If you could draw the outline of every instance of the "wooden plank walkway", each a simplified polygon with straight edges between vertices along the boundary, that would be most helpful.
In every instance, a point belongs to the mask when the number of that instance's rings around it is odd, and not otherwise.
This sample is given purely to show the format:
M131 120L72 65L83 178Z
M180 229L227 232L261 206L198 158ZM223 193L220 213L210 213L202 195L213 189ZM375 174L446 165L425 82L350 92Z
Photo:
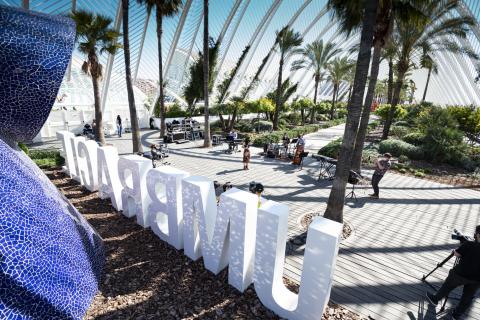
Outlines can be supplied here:
M360 314L377 319L445 319L434 315L434 310L426 304L423 297L428 287L420 281L421 277L447 256L459 244L449 238L453 227L471 235L475 226L480 223L480 192L433 182L392 173L388 173L381 183L381 200L368 200L369 187L356 187L358 199L356 203L349 202L345 209L345 220L353 226L355 234L341 244L337 262L331 299ZM265 198L289 205L290 211L288 237L292 239L304 233L298 222L303 214L311 212L324 213L331 185L329 181L317 181L318 163L310 158L301 171L287 162L268 159L258 156L259 149L252 148L252 159L249 171L242 171L242 153L225 154L222 147L207 149L199 148L201 142L173 146L170 160L172 165L196 175L202 175L222 183L229 181L237 187L247 190L249 181L255 180L265 185ZM302 269L303 251L301 247L289 246L287 250L285 275L295 281L299 281ZM343 126L332 127L307 137L307 145L314 149L337 137ZM121 153L131 153L131 141L126 134L123 138L108 138L109 142L114 144ZM451 261L446 267L439 270L431 276L430 280L435 286L441 284L451 266ZM148 131L143 134L142 141L145 146L158 141L157 131ZM480 320L480 299L476 300L466 319ZM58 146L58 142L51 142L49 146Z

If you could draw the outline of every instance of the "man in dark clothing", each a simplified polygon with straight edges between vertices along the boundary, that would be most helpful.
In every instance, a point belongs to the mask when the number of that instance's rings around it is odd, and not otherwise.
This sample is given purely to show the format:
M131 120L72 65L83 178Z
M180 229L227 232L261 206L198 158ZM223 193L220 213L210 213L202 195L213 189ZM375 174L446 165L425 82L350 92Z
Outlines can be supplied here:
M454 250L454 255L460 259L458 264L452 269L451 269L447 278L436 294L431 294L427 292L426 296L429 303L436 306L441 299L447 298L450 292L457 287L464 286L462 295L460 301L454 310L452 315L453 319L458 319L466 310L470 305L476 292L480 287L480 225L475 228L474 241L465 241L458 249Z
M378 186L380 181L383 177L386 172L390 169L391 165L390 159L392 157L390 153L386 153L383 155L383 159L378 159L375 163L376 168L372 177L372 185L374 192L373 194L370 194L370 197L374 199L378 199L379 197L379 186Z

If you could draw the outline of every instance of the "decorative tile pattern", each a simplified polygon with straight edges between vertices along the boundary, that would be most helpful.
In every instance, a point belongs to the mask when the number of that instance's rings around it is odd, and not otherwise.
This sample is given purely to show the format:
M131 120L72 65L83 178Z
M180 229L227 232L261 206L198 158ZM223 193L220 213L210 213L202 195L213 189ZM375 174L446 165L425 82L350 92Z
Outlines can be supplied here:
M41 129L49 114L56 97L73 49L75 36L75 25L70 19L60 16L50 16L43 14L29 12L16 8L0 6L0 136L16 141L25 141L33 139Z
M0 319L81 319L89 306L98 286L98 282L104 261L103 241L79 213L55 187L38 167L23 152L11 148L12 142L32 139L44 123L52 106L72 51L74 38L74 25L66 18L32 14L17 9L0 7L0 138L0 229Z

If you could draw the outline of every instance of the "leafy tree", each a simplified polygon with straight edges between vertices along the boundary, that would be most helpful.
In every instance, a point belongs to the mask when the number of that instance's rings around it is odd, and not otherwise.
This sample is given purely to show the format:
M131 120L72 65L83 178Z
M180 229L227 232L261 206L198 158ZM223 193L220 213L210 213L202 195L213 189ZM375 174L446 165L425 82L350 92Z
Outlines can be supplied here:
M292 103L292 108L295 110L299 110L301 115L301 124L304 125L306 119L305 114L306 110L312 110L309 112L313 112L315 105L313 101L307 98L304 98L297 100Z
M332 58L342 51L336 47L336 43L329 42L324 45L323 40L319 40L308 44L305 48L300 51L302 57L298 60L293 62L291 70L298 70L304 68L313 70L314 86L314 96L313 103L317 104L317 92L319 83L324 80L325 73L323 72ZM315 111L312 109L310 123L313 123L315 118Z
M282 88L284 83L282 80L284 61L286 54L293 54L299 52L297 48L301 45L303 40L299 32L295 32L288 27L290 26L286 26L280 30L276 32L276 42L278 45L280 53L280 57L278 77L276 97L276 106L273 119L273 129L278 131L278 125L279 115L281 110L283 106L284 99L282 99Z
M142 145L140 141L140 132L134 97L131 72L130 59L129 32L129 0L122 0L122 9L123 19L122 23L123 27L123 43L124 51L125 71L127 94L128 95L129 111L131 122L133 153L142 152L143 150Z
M137 0L138 3L145 6L149 15L155 7L156 13L156 30L158 49L159 81L159 85L164 83L163 77L162 46L163 22L164 17L171 17L175 15L179 12L182 7L182 0ZM166 127L165 122L164 86L160 85L159 86L160 115L161 121L160 135L162 138L165 134Z
M420 54L426 48L430 51L447 51L457 53L464 53L476 58L476 55L461 47L454 41L448 39L444 36L450 34L461 38L465 38L469 29L475 22L473 18L465 16L456 16L452 14L461 5L461 0L451 0L447 1L422 1L418 2L419 9L423 14L414 17L410 19L401 19L396 17L395 36L399 45L399 52L398 61L396 65L397 73L397 80L395 84L390 114L384 126L382 138L387 139L396 107L400 100L400 95L403 85L405 79L405 75L411 67L411 59L416 54Z
M298 87L298 83L292 84L288 78L282 83L282 85L280 89L280 100L278 100L278 96L279 92L278 90L272 91L265 96L273 101L279 101L283 108L284 103L295 93ZM276 106L274 113L270 118L272 119L272 123L275 131L274 119L275 121L275 112L277 112L277 108Z
M108 17L82 10L78 10L69 14L76 24L76 39L79 51L87 56L87 60L82 64L82 71L87 74L92 78L92 82L94 94L95 120L96 120L95 134L101 145L105 145L105 140L103 126L103 116L101 108L99 82L103 75L103 66L100 64L98 55L104 52L114 55L121 46L117 41L120 34L114 29L110 27L112 20Z
M349 61L347 57L340 58L336 57L327 67L328 71L328 80L332 82L333 86L332 104L330 114L330 118L332 121L334 117L335 107L335 103L338 97L338 93L339 87L342 81L346 80L349 71L353 66L353 62Z

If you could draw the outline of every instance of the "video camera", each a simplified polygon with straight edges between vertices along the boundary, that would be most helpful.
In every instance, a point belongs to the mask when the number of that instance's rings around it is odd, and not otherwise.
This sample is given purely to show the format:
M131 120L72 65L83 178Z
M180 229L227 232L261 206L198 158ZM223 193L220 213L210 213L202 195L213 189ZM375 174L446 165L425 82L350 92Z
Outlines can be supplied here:
M258 183L254 181L253 181L249 183L249 190L251 193L258 194L263 192L264 190L264 186L260 183Z
M456 229L454 229L451 235L451 239L460 241L460 243L463 243L469 241L473 241L475 240L471 237L465 235L460 232Z

